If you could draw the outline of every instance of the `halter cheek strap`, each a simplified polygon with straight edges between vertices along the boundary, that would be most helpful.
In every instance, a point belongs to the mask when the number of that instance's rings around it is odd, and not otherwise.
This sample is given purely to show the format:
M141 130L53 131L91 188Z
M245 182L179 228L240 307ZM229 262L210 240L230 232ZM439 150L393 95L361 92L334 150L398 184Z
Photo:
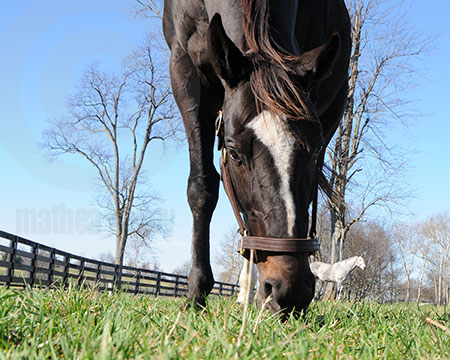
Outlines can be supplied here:
M222 111L220 111L216 122L216 134L219 139L219 147L222 151L220 166L221 177L225 191L229 199L235 216L238 222L242 238L240 242L240 247L239 251L244 257L248 258L251 250L257 250L284 253L296 253L303 252L312 253L319 250L320 248L316 235L317 203L318 187L318 176L319 166L317 162L316 169L312 207L311 224L308 238L278 238L254 236L249 236L249 230L241 214L236 197L234 188L229 175L228 166L227 150L224 145L223 136L223 118Z

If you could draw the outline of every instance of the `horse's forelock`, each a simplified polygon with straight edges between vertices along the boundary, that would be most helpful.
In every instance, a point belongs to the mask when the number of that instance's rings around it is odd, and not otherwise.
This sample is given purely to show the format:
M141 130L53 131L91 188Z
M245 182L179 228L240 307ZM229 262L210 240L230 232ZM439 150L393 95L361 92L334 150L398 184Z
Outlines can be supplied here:
M303 99L306 95L300 87L293 81L294 71L289 68L289 64L281 64L265 58L252 61L254 62L258 61L250 77L250 84L254 95L257 101L258 111L268 110L274 115L282 115L288 119L297 120L309 119L311 114Z
M269 21L269 2L266 0L241 0L242 7L244 12L244 26L245 39L249 48L248 53L252 54L252 59L255 66L250 79L251 87L257 101L258 111L268 110L274 115L282 115L290 119L304 119L309 117L309 111L306 105L302 99L303 96L302 91L293 80L296 72L294 68L295 64L299 62L299 58L291 54L286 53L279 48L271 36Z

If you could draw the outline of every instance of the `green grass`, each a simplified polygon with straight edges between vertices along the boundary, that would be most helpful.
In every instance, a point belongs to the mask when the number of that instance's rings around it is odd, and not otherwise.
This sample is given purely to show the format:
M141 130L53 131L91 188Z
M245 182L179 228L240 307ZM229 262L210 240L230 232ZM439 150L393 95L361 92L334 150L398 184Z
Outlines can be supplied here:
M86 290L79 291L74 288L63 290L8 290L0 288L0 359L32 359L55 358L82 359L126 359L130 358L199 359L231 358L248 359L277 359L388 358L398 359L411 358L450 358L450 333L424 321L427 316L448 327L450 323L450 317L443 309L432 306L418 307L414 305L380 305L372 303L313 303L305 319L290 318L284 323L277 317L265 311L261 313L256 306L250 306L246 326L241 345L237 345L244 310L231 299L211 298L206 311L199 312L192 310L181 311L183 300L136 296L120 293L113 295Z

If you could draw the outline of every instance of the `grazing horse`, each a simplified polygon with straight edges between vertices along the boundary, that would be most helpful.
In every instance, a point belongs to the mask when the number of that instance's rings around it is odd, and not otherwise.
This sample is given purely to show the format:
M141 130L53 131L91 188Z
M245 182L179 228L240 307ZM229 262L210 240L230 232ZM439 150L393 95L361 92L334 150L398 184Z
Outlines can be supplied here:
M220 177L213 164L213 151L216 133L222 154L222 176L243 236L241 243L242 254L247 257L253 254L258 267L260 287L259 300L264 301L270 294L272 300L266 306L273 311L301 311L307 308L314 294L315 279L310 270L308 260L309 252L319 249L315 234L315 213L318 183L322 178L323 150L335 132L344 109L348 89L347 78L351 45L349 16L343 0L165 0L163 22L164 35L170 49L170 71L173 93L183 119L189 146L190 168L187 190L188 201L193 215L192 252L188 298L190 303L202 306L214 283L210 262L209 224L218 199ZM311 221L308 207L312 202Z
M355 256L342 261L331 264L324 263L320 262L314 262L310 264L310 268L315 277L319 278L322 282L333 282L337 283L337 299L340 299L343 287L343 283L348 277L350 273L354 268L358 267L364 270L366 266L364 260L361 256Z

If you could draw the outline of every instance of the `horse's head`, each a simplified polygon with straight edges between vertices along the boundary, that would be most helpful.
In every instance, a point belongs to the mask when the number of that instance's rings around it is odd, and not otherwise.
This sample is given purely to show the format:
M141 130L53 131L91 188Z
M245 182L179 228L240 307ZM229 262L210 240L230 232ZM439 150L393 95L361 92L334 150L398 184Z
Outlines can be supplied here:
M362 269L363 270L365 269L366 265L364 260L363 257L359 256L358 256L356 260L355 265L356 266Z
M306 238L308 231L308 208L315 193L318 155L323 145L322 127L308 93L308 86L327 73L336 55L327 45L300 56L295 64L281 75L289 74L302 97L299 101L306 110L299 117L276 111L261 102L255 90L258 83L251 80L253 76L262 75L259 71L270 73L272 64L255 59L255 54L245 56L227 36L217 14L211 22L209 32L209 49L214 70L223 81L225 90L223 106L223 133L220 140L227 153L227 169L239 208L252 236L279 238ZM315 279L309 268L308 252L289 253L257 250L256 255L260 286L259 297L262 302L272 294L272 300L266 305L274 312L283 309L287 311L306 309L314 295ZM275 73L273 84L278 80ZM272 89L272 94L276 94L277 89ZM281 106L285 99L280 99Z

